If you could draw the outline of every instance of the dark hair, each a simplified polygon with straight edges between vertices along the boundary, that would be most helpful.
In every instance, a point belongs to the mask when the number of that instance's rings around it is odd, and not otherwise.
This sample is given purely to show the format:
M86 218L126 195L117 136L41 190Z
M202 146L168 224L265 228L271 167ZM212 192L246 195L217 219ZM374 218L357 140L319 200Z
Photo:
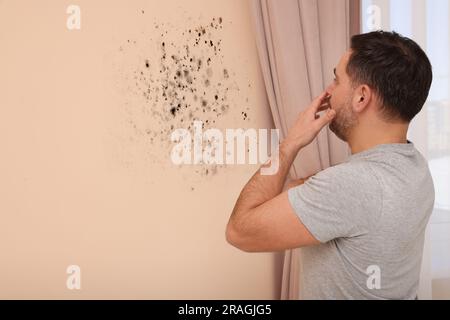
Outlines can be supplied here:
M353 36L351 40L351 53L347 67L347 72L353 84L358 85L365 84L371 87L376 93L383 107L382 113L387 120L398 119L409 122L420 112L428 96L432 80L432 66L425 53L416 42L395 32L377 31Z

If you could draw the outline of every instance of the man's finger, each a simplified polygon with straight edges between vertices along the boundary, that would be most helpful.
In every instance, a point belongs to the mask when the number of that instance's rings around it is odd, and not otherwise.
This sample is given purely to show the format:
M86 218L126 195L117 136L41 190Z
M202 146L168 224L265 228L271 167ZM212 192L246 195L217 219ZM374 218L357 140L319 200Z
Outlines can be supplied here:
M320 106L319 107L317 110L317 112L320 112L328 109L332 107L331 106L329 102L326 102L324 103Z
M336 114L336 111L332 109L327 109L329 110L315 120L319 130L321 130L321 129L332 121Z
M330 97L326 91L323 92L323 93L313 100L312 105L311 103L311 108L315 114L316 113L319 112L318 109L326 103L330 103L329 102Z

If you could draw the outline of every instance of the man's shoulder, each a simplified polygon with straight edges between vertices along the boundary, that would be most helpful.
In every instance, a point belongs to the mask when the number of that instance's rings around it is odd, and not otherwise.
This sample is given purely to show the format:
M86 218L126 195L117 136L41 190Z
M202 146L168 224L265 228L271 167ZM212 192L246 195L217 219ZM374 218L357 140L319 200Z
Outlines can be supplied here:
M354 177L361 179L368 177L373 176L373 171L372 164L368 161L347 161L333 166L321 171L316 175L323 177L341 177L346 179L350 179Z
M316 174L307 181L308 182L320 189L325 188L332 190L337 193L343 192L346 193L350 192L355 194L377 194L382 191L379 179L372 167L372 164L366 161L353 161L349 162L345 162L328 168Z

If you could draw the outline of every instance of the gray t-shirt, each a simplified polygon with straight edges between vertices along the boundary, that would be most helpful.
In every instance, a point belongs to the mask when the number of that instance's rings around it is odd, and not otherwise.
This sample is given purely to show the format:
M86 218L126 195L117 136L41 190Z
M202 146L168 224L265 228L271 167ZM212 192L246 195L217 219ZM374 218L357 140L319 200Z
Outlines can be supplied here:
M425 229L434 205L434 186L427 162L411 141L406 144L383 144L362 152L351 155L346 162L326 169L307 180L305 184L289 189L288 194L290 204L304 225L321 244L301 249L301 290L303 299L415 299L417 294L422 257Z

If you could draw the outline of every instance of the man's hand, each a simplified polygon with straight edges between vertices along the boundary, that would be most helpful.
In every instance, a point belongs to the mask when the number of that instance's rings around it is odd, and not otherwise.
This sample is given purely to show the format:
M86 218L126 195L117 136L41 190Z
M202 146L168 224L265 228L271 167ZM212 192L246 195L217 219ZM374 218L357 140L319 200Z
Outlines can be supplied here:
M298 152L302 148L310 144L322 129L332 121L336 114L336 112L330 108L329 101L330 96L325 92L313 100L309 107L300 113L294 125L289 131L284 143L294 149L294 152ZM321 117L316 113L327 110Z

